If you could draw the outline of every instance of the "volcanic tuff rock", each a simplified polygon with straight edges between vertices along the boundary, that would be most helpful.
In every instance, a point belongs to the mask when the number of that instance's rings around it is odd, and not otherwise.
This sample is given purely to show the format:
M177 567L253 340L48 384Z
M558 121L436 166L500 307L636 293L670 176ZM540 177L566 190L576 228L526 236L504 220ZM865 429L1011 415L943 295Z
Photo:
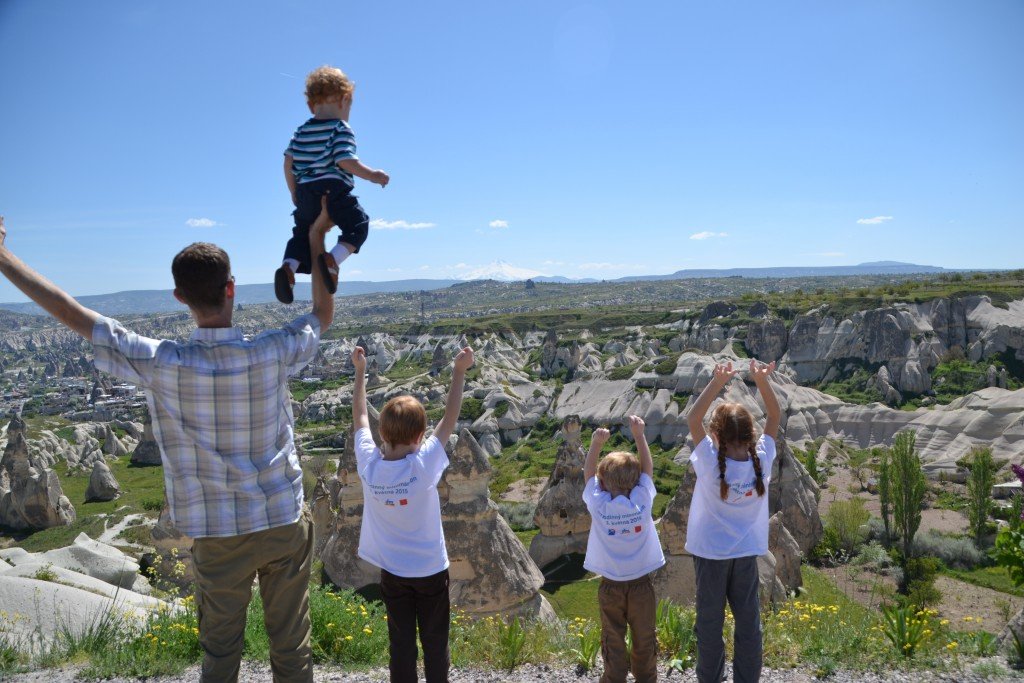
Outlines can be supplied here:
M85 495L85 502L108 501L116 499L121 493L120 487L108 465L102 461L98 461L94 464Z
M16 415L11 421L7 430L7 444L0 462L0 525L13 529L39 530L56 526L69 525L76 519L75 510L68 498L64 496L56 473L38 459L30 457L25 436L25 423Z
M320 554L324 570L335 585L344 588L357 589L380 582L380 569L359 558L357 553L358 549L364 500L362 486L357 470L354 429L347 436L343 452L339 459L335 477L326 481L322 492L313 499L314 537L324 539ZM376 443L380 443L379 426L379 413L373 406L367 404L370 428ZM323 508L327 502L335 514L329 516Z
M563 420L561 431L562 441L557 452L554 467L536 508L534 520L540 530L530 543L529 555L541 569L561 555L571 553L586 553L591 519L582 497L585 485L583 470L585 455L580 436L581 424L578 416L572 415Z
M144 423L142 438L132 453L130 462L135 465L161 465L161 455L159 446L155 440L151 418L147 410L146 417Z
M504 617L516 615L547 620L555 618L555 613L539 591L544 582L543 575L489 497L488 486L492 471L487 456L468 429L463 429L454 448L450 452L450 464L438 488L441 498L443 526L450 563L450 594L453 605L475 616L500 615Z

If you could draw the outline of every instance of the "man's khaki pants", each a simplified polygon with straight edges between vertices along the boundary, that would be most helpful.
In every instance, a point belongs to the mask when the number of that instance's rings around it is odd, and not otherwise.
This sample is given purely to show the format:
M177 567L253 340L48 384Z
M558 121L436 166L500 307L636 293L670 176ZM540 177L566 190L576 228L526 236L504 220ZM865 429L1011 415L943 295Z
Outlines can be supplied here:
M310 644L309 583L314 530L305 511L297 523L233 537L208 537L195 539L192 551L196 584L196 603L199 625L199 641L204 653L201 680L205 683L232 683L238 680L248 605L251 599L253 580L258 576L266 626L270 643L271 666L275 683L310 683L313 679Z

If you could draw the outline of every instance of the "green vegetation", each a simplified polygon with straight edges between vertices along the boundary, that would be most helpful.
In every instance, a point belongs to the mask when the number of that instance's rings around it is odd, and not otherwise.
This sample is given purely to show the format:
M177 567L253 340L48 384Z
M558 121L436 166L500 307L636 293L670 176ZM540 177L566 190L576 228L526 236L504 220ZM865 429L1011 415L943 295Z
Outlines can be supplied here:
M911 546L921 520L921 513L925 491L925 480L920 459L916 449L916 434L910 430L897 433L891 451L891 477L894 529L902 544L902 553L904 572L904 580L899 588L905 593L909 589L908 562L911 557Z
M827 393L849 403L864 404L875 402L883 402L883 397L879 391L873 387L866 386L874 373L866 368L858 368L846 379L836 380L823 384L819 388L823 393Z
M308 382L296 379L291 380L290 387L293 401L301 402L317 391L324 390L335 389L349 384L352 382L351 378L338 378L329 380L321 380L313 382Z
M980 548L987 530L989 514L993 502L991 497L994 480L994 466L991 448L976 448L972 451L970 477L968 481L968 515L970 522L970 527L974 535L975 544Z
M485 410L481 400L471 397L465 397L463 401L460 412L459 418L465 420L476 420L484 414Z
M1024 597L1024 587L1015 584L1006 568L1002 566L988 566L967 570L962 570L942 568L941 573L968 583L1019 597Z

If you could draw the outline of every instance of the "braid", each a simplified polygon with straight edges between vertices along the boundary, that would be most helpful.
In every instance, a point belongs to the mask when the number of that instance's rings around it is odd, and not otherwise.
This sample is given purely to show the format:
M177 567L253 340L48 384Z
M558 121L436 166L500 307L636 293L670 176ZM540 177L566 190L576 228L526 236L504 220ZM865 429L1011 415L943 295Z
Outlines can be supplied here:
M748 452L752 461L756 477L755 487L759 496L763 496L765 493L765 488L763 480L763 472L759 457L757 453L755 444L748 444Z
M725 446L719 441L718 460L720 487L720 495L722 500L726 500L728 496L729 488L725 478L726 472L726 460L723 450Z

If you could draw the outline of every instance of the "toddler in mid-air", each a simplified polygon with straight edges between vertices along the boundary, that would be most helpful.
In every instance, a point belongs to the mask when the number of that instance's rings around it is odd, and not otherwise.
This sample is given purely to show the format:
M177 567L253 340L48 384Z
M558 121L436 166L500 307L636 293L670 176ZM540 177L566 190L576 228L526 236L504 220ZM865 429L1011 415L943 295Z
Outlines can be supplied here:
M284 155L285 178L295 207L293 235L286 245L283 262L274 277L275 295L282 303L292 303L295 273L310 273L313 266L320 268L329 292L333 294L337 291L338 267L350 254L358 252L367 237L369 220L354 194L354 175L385 187L389 181L388 173L367 167L357 158L355 138L348 122L355 84L338 68L323 65L307 75L305 95L312 117L296 130ZM326 195L328 215L341 231L337 246L319 256L317 264L310 264L309 229L321 211L321 199Z

